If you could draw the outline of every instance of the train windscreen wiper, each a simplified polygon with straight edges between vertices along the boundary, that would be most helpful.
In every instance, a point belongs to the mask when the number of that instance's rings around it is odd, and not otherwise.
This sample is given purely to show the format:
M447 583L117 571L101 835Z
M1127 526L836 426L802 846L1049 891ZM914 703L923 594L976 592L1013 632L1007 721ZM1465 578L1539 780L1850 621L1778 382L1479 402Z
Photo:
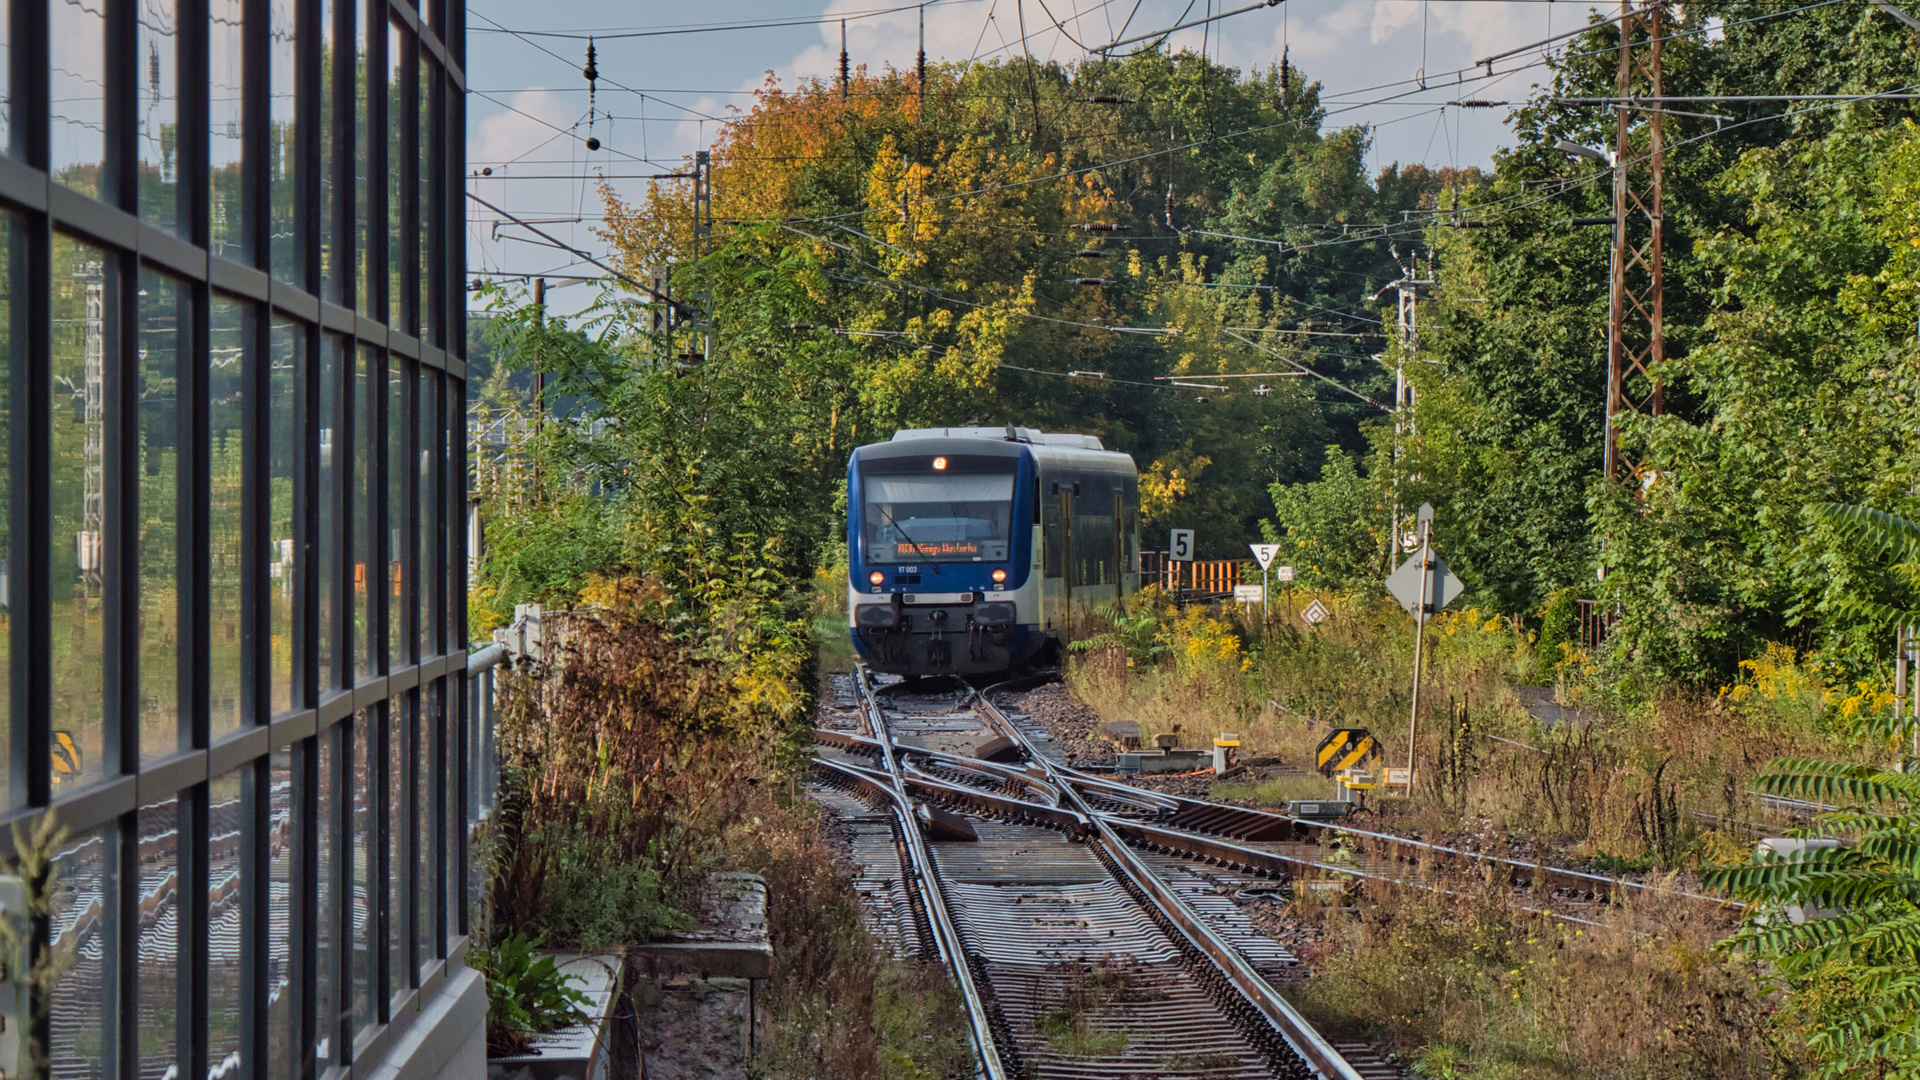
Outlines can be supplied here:
M912 546L916 553L924 557L928 555L927 551L911 537L892 515L886 504L875 503L890 525ZM941 574L938 562L929 558L927 562L937 577Z

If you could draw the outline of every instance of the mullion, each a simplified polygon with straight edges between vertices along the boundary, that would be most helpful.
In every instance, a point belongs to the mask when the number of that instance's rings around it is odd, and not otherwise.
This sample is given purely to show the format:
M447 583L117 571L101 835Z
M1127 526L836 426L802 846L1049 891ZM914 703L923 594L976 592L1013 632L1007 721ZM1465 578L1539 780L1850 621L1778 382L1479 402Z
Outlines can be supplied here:
M210 83L209 6L207 0L179 0L178 14L179 24L178 52L175 60L177 76L177 125L176 212L180 235L202 251L211 248L210 137Z
M458 11L434 0L431 20L384 0L342 0L336 5L334 91L340 124L318 128L319 35L301 32L296 77L297 220L306 272L295 288L316 302L328 299L319 279L317 145L334 139L331 245L341 307L367 313L355 334L324 336L309 314L293 318L305 340L294 382L295 688L289 717L310 716L326 691L350 689L356 653L404 689L362 706L370 724L357 730L349 713L295 746L292 993L296 1051L311 1068L315 1020L329 1025L336 1064L351 1056L353 845L366 842L380 932L370 955L376 1020L387 1023L392 1005L462 930L476 719L462 668L431 679L406 678L431 657L458 656L464 621L451 580L464 563L463 382L453 364L464 346L457 198L460 144L448 129L465 111L449 86L459 78ZM140 918L143 864L140 809L175 800L178 926L174 952L176 1063L189 1075L209 1069L212 779L205 774L210 732L210 352L214 298L204 257L212 236L208 0L179 0L174 238L139 223L139 25L135 4L107 4L100 200L10 210L11 340L3 361L18 413L8 426L13 635L11 791L31 808L50 805L52 542L51 284L53 229L67 224L102 258L104 572L102 758L96 785L63 794L71 828L106 827L115 882L106 997L106 1076L128 1080L139 1067ZM140 724L140 285L144 254L178 291L175 489L166 508L177 534L180 731L143 773ZM273 320L261 288L227 265L217 281L246 295L241 418L242 727L268 724L273 663L266 628L272 475L269 435ZM242 1055L250 1077L277 1075L287 1062L266 1060L272 760L268 741L240 756L223 736L216 768L241 770ZM242 205L247 264L271 270L269 0L246 0L242 41ZM15 43L11 158L49 182L47 2L15 2L6 34ZM318 787L328 787L336 1015L314 1016ZM322 348L336 356L338 522L321 520L315 447ZM317 529L334 527L333 672L316 671ZM353 622L351 515L367 514L368 607L364 641ZM356 834L350 774L356 754L365 754L374 829ZM367 122L364 169L355 168L355 99L364 90ZM431 530L402 529L401 509L435 501ZM387 351L389 333L421 341L418 360ZM430 377L440 387L430 425L415 424ZM355 396L363 340L373 346L364 401ZM360 244L354 187L364 180L367 228ZM317 0L301 0L300 27L317 30ZM333 742L328 775L318 775L317 739ZM352 448L370 439L364 478ZM402 568L400 596L387 584L394 562ZM430 79L425 117L417 105L422 78ZM402 177L394 205L383 176ZM364 55L354 29L364 19Z

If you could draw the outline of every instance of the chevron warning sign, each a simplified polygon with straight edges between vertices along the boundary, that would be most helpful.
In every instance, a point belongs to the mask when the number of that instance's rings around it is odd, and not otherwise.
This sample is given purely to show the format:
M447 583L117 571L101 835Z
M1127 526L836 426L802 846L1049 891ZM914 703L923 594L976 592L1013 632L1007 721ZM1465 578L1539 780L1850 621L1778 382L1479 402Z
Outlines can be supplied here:
M1370 758L1377 758L1380 753L1378 742L1366 728L1336 729L1319 744L1316 754L1316 768L1322 775L1331 778L1340 770L1352 768Z
M71 733L66 731L54 731L51 750L52 760L52 773L56 779L71 779L81 772L82 756Z

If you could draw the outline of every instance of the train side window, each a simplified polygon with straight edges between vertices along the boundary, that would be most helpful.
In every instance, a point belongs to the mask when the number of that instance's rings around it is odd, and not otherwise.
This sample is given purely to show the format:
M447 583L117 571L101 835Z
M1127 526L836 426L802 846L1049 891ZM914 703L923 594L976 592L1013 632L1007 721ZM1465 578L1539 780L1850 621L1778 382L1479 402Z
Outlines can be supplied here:
M1049 505L1042 508L1042 540L1044 552L1044 576L1050 578L1061 577L1063 565L1061 514L1059 507Z

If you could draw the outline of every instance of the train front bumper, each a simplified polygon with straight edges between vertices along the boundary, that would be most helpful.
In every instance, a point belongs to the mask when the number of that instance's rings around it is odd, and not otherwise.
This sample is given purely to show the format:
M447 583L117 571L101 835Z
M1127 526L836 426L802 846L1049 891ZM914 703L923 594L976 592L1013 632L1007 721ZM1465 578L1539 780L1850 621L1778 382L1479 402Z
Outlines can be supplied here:
M1018 623L1018 607L1014 600L980 592L908 599L912 594L894 594L887 602L855 604L853 637L858 648L876 670L899 674L983 674L1010 670L1030 660L1042 643L1039 635Z

